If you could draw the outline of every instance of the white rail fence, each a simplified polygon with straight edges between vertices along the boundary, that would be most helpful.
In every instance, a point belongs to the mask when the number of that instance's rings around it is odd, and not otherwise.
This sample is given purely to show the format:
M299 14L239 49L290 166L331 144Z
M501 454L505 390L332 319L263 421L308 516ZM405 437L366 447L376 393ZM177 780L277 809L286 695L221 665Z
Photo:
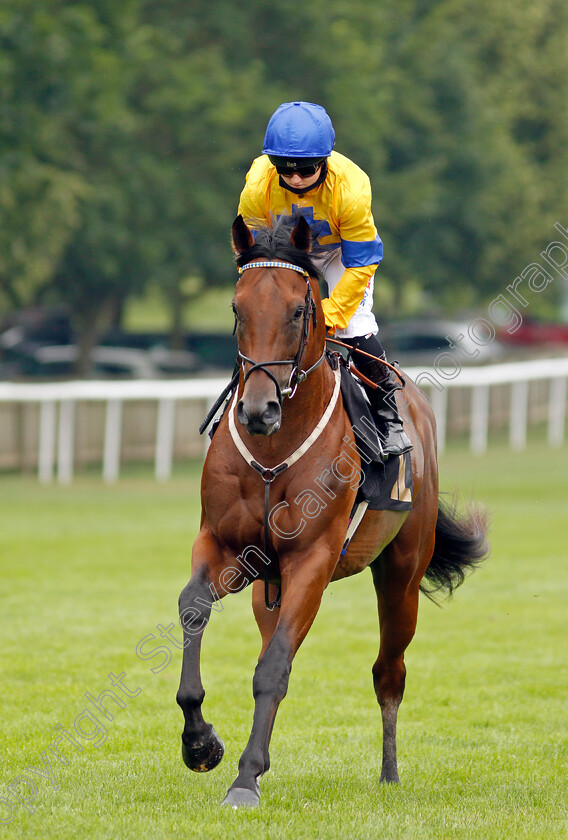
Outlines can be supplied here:
M567 400L568 357L556 359L544 359L461 369L456 378L447 382L441 387L441 377L435 370L411 371L412 378L423 387L428 385L428 391L437 421L439 451L443 451L446 443L448 416L448 391L457 388L471 391L471 404L469 426L470 448L475 454L482 454L487 450L489 429L491 392L498 386L510 386L509 419L509 441L512 449L521 450L526 446L529 414L529 387L531 383L548 384L548 397L546 409L548 442L551 447L560 447L564 444Z
M165 481L171 476L174 457L174 432L177 407L181 401L199 402L204 415L227 383L227 378L204 380L78 381L40 384L0 383L0 412L4 406L34 404L39 405L37 452L37 471L40 482L48 483L56 477L60 483L70 483L74 474L76 409L79 403L101 403L105 405L102 457L102 473L105 481L111 483L119 478L124 403L136 401L147 401L157 404L154 444L155 477ZM568 358L561 358L464 368L452 379L444 378L441 371L428 368L410 368L405 372L428 393L437 419L439 451L443 452L448 434L449 397L457 388L469 394L469 434L471 451L479 455L488 448L491 392L498 386L509 386L509 439L511 447L520 450L526 446L529 421L529 389L532 382L546 383L548 396L545 408L549 446L562 447L565 438L568 368ZM200 448L205 453L208 439L205 434ZM197 436L197 429L189 429L188 434Z

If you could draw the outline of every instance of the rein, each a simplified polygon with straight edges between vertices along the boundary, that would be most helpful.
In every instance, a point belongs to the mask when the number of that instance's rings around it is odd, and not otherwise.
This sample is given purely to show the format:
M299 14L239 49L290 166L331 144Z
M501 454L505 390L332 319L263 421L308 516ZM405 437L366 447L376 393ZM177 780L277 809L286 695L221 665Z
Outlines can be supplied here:
M244 385L254 371L260 370L272 380L276 388L277 398L281 407L283 397L293 397L299 384L303 382L311 372L321 365L325 357L325 348L319 359L308 370L301 370L300 364L306 349L308 340L310 316L313 323L314 331L316 327L316 306L312 295L309 272L297 265L282 261L268 260L248 263L238 268L238 272L241 276L245 270L256 268L285 268L296 272L304 276L307 286L304 304L302 336L295 356L291 359L257 362L238 351L237 358L241 363L244 375ZM281 389L277 379L267 367L276 365L291 365L292 369L286 386ZM245 374L244 368L245 362L252 365Z
M355 346L350 345L333 338L326 336L326 343L332 343L341 347L345 348L349 351L348 355L350 356L355 353L379 362L396 374L403 388L406 384L404 378L398 369L392 364L381 358L362 350ZM379 387L376 383L366 377L352 366L351 368L356 375L363 381L375 389Z

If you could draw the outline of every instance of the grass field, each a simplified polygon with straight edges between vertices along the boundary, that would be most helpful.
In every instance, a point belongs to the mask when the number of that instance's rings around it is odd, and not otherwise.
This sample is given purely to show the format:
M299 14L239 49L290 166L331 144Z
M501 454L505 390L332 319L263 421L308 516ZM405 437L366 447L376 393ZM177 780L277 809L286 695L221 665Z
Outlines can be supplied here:
M497 447L481 459L457 450L441 459L442 488L484 501L491 511L492 557L442 609L422 600L417 634L407 654L407 688L399 723L400 786L379 787L380 730L370 671L377 649L376 609L369 572L329 588L317 620L294 664L289 692L277 717L271 748L272 769L263 779L260 809L234 812L216 807L236 774L237 761L248 737L252 708L251 681L259 643L246 592L225 600L223 612L213 615L204 642L205 715L226 743L225 759L213 773L198 775L185 770L180 757L181 714L175 703L181 656L156 628L176 622L177 595L188 577L190 546L198 526L198 465L164 485L157 485L146 472L131 474L109 489L96 478L79 477L70 488L41 487L31 478L0 478L0 607L2 618L0 717L2 756L0 783L0 836L8 838L226 838L465 838L535 838L568 838L567 809L568 704L566 514L568 491L568 449L551 452L536 443L522 456ZM115 719L105 720L84 695L96 697L107 688L118 692L126 705L106 704ZM109 673L119 677L129 696L110 684ZM60 762L48 747L59 746Z

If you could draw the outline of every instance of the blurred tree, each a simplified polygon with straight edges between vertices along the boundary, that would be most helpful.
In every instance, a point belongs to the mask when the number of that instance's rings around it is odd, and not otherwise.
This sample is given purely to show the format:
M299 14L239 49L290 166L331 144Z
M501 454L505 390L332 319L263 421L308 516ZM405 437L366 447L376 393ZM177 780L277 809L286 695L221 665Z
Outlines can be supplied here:
M230 232L243 179L249 163L249 149L257 143L269 105L262 91L270 90L261 61L244 60L239 53L231 50L229 33L236 35L245 15L231 4L214 4L198 0L188 4L144 0L141 5L141 21L145 51L138 50L136 81L132 86L132 100L143 121L139 137L139 158L143 165L146 178L145 199L147 212L151 206L156 229L148 245L152 247L153 278L169 300L178 331L180 306L188 298L182 287L189 275L205 277L208 284L235 282L231 259Z
M303 98L322 103L336 124L337 147L368 171L373 185L375 218L386 247L378 287L389 289L392 309L400 313L422 289L422 306L468 307L500 292L552 237L554 220L566 223L568 112L565 106L568 84L568 8L562 0L535 0L530 4L505 0L387 0L314 0L310 3L257 0L236 6L231 0L121 0L42 0L4 0L0 9L0 299L12 307L39 300L66 301L87 347L102 324L118 312L123 301L154 283L167 295L178 335L188 276L205 283L233 283L229 234L244 176L260 147L267 119L281 101Z
M88 184L68 160L72 150L68 133L68 111L62 121L60 114L65 94L59 67L67 60L65 38L60 36L48 2L45 9L34 9L27 0L6 0L0 10L0 291L11 306L20 307L32 301L51 281L53 270L73 232L80 224L80 201L88 196Z
M568 7L559 0L540 0L529 5L508 0L464 2L460 0L385 0L380 4L314 0L310 5L310 50L316 66L311 75L321 86L319 96L333 117L337 134L337 148L352 157L369 173L373 185L375 221L385 242L385 257L376 286L390 285L394 312L400 312L411 289L423 289L423 305L447 308L470 307L498 294L526 264L537 259L540 251L554 234L553 221L563 218L567 195L568 113L565 104L568 93ZM534 303L550 310L554 295Z
M31 0L5 0L0 17L0 36L3 78L1 101L2 171L8 172L10 189L0 191L0 205L3 216L2 233L6 246L0 268L1 284L9 301L18 305L40 300L66 302L85 349L93 342L99 322L115 296L123 296L146 280L130 224L142 195L128 182L133 163L129 152L135 144L136 118L128 104L126 86L128 57L124 49L124 34L135 3L127 1L117 6L111 22L101 20L90 3L47 1L39 6Z
M259 131L268 106L262 104L262 66L256 61L240 67L227 64L222 44L203 38L200 19L213 16L208 3L194 3L191 7L145 0L91 3L48 0L40 7L31 0L8 0L0 14L0 71L3 83L0 134L2 145L0 204L2 215L0 287L11 306L20 306L33 300L64 300L69 307L81 341L83 363L96 335L127 296L141 292L149 282L156 282L172 302L172 320L179 321L179 304L186 296L179 288L189 274L203 276L213 283L232 279L229 232L249 155L246 139Z
M561 0L539 0L530 4L484 1L480 3L466 2L468 29L462 24L464 39L470 44L472 80L477 96L477 146L484 155L485 168L471 209L472 221L480 232L480 248L482 255L476 279L481 291L489 291L497 282L499 291L528 264L540 260L540 251L555 237L554 222L565 220L568 203L568 49L568 6ZM531 314L557 315L561 288L556 283L547 290L547 295L531 300Z

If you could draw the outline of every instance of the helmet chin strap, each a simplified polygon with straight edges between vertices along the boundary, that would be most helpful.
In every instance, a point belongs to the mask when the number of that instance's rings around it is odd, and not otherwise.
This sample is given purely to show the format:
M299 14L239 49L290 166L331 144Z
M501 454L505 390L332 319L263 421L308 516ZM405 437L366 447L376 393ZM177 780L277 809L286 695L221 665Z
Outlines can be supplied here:
M295 188L287 184L281 176L279 176L279 180L280 186L296 195L302 195L316 189L324 181L327 176L328 170L327 162L324 162L319 176L316 182L309 187L301 188Z

